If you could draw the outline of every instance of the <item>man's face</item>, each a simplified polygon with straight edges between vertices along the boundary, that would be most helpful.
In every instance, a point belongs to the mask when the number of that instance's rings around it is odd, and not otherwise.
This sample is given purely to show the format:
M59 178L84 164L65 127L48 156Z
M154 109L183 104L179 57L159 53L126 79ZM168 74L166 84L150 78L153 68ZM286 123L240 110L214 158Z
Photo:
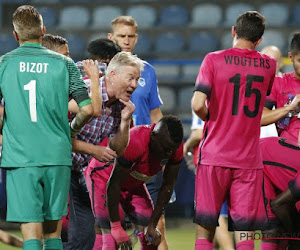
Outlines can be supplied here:
M121 47L122 51L133 52L134 49L137 42L138 35L136 33L136 28L133 26L131 26L123 24L118 24L115 26L114 33L110 33L108 34L108 38L117 44Z
M70 57L68 45L66 44L63 45L59 47L58 47L56 52L66 56L69 57Z
M293 54L289 53L290 60L292 61L294 69L295 75L296 78L299 79L300 79L300 53L299 53L295 55L291 55Z
M112 71L110 77L111 82L114 92L114 97L117 99L121 99L126 102L129 101L133 92L137 87L138 85L138 81L140 76L140 72L136 67L132 66L123 66L117 71Z

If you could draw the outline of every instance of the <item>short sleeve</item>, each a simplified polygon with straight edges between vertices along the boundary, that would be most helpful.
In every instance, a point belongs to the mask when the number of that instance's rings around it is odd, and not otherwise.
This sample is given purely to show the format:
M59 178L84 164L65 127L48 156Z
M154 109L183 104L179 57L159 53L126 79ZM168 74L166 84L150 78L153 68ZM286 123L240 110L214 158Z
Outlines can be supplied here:
M272 88L270 95L266 97L265 107L271 110L273 107L277 105L277 97L278 89L280 85L280 79L279 77L275 77Z
M156 74L154 67L151 65L147 64L145 65L149 71L149 82L151 82L151 87L149 99L149 110L153 110L160 107L163 103L159 94L157 77Z
M212 54L207 54L209 55L206 55L200 67L198 75L196 81L194 91L198 91L202 92L208 96L210 96L210 94L213 82L214 74L214 69L212 57Z

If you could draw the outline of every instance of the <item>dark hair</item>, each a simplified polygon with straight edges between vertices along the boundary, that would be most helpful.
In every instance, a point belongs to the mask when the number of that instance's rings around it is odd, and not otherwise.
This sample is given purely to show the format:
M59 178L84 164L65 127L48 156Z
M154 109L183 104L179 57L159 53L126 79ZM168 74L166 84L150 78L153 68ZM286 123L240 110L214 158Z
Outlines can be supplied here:
M300 51L300 32L297 32L293 34L293 37L291 42L290 51L293 56L297 55Z
M117 53L122 51L120 47L112 41L106 38L99 38L101 39L97 39L89 43L88 46L87 50L89 53L89 58L95 60L101 60L110 61Z
M253 43L257 42L262 36L263 36L266 24L264 16L259 13L260 12L254 11L247 11L238 17L235 24L235 30L238 38L244 39L252 42Z
M57 51L58 48L64 45L68 44L68 41L64 38L60 36L57 35L55 36L51 34L45 34L42 38L42 46L46 47L48 49L55 51Z
M158 123L161 123L167 125L169 135L172 141L176 143L181 143L183 139L183 128L181 120L176 116L172 115L166 115L161 118Z

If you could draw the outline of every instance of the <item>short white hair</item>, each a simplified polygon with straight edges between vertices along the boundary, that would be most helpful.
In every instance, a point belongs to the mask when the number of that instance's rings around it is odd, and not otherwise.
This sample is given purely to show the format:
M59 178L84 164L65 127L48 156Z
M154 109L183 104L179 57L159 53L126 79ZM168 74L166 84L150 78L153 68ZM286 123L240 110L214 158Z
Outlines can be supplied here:
M140 72L143 71L144 67L144 64L142 60L138 57L130 52L127 52L124 51L117 53L111 60L108 65L106 73L106 75L109 79L110 72L114 71L118 72L119 69L125 66L132 66L137 68Z

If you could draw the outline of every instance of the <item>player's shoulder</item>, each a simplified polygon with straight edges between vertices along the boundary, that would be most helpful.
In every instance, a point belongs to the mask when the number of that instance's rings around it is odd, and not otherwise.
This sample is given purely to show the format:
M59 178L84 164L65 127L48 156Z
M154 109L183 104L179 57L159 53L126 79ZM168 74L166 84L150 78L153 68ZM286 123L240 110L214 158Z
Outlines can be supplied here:
M142 61L144 65L144 71L155 71L155 69L153 65L148 62L144 60L142 60Z
M130 129L130 136L136 137L141 139L150 135L152 128L151 130L151 125L140 125L136 126Z
M218 58L223 56L223 55L228 53L227 50L218 50L216 51L211 52L207 54L206 53L205 59L208 60L208 59L211 60Z
M294 72L289 72L285 73L282 73L275 76L275 82L279 82L277 83L282 84L286 82L287 82L287 83L293 80L294 78L295 80Z

